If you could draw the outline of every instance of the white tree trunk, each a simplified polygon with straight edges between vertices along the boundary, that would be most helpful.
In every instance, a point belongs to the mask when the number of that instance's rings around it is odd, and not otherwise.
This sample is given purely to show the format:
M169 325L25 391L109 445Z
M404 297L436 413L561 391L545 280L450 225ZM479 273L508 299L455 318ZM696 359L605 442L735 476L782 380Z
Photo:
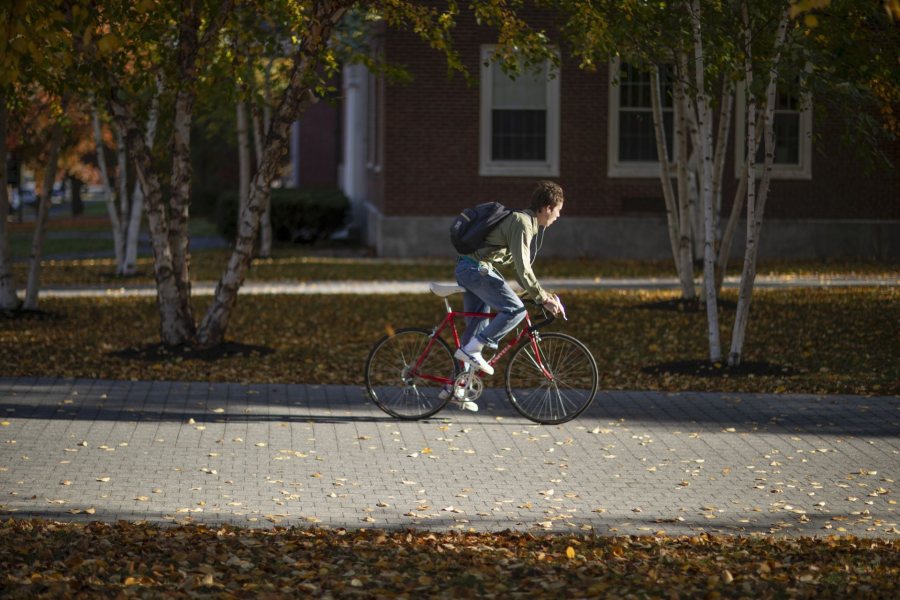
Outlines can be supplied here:
M258 234L259 220L262 209L262 202L286 154L288 135L292 124L313 102L317 101L309 82L314 80L320 66L318 56L330 39L332 31L350 5L342 2L323 2L314 4L315 12L306 35L301 38L300 44L294 55L294 67L285 93L278 107L267 135L262 161L254 177L246 210L240 215L236 244L225 271L217 286L212 303L201 324L197 337L202 346L212 346L222 342L237 298L237 293L244 281L252 256L253 246Z
M748 192L747 201L747 239L736 313L728 361L729 366L739 366L742 359L742 350L748 322L756 271L756 262L765 204L771 179L771 171L774 160L774 117L779 63L789 21L789 13L786 9L777 30L774 49L775 53L769 72L769 78L766 90L766 101L764 118L765 156L764 172L758 196L755 191L756 117L756 104L751 88L753 73L752 55L749 50L751 35L750 20L746 4L742 4L742 11L745 23L745 37L748 41L745 68L749 98L747 105L747 138L748 150L747 179Z
M271 197L270 192L263 200L263 211L261 216L259 256L265 258L271 257L272 249L272 229L270 203ZM255 156L257 167L262 161L264 137L263 131L265 131L263 121L258 109L254 103L252 114Z
M7 187L7 152L6 143L7 121L7 112L6 99L1 88L0 91L0 310L16 310L21 305L17 295L17 288L12 271L12 255L7 220L10 209Z
M679 198L676 199L672 185L668 155L667 141L665 135L661 106L661 87L659 66L654 65L651 72L651 103L656 145L660 169L660 177L666 209L666 214L669 237L677 272L682 288L682 299L688 299L694 297L694 290L692 272L692 267L689 262L685 264L682 251L684 236L683 232L680 228L679 213ZM680 134L676 129L676 135Z
M127 237L125 245L125 263L123 275L128 276L136 274L137 268L138 248L143 214L144 194L139 179L134 183L129 221L127 229ZM154 144L159 110L159 99L163 90L163 85L161 77L157 83L157 92L153 99L148 119L146 131L146 144L152 150Z
M119 208L121 233L118 238L122 245L122 249L117 249L115 255L122 258L117 261L116 273L121 276L125 274L126 248L126 244L127 230L130 219L130 207L128 191L127 162L127 151L124 139L124 134L120 125L115 127L116 132L117 154L117 170L118 176L117 180L118 188Z
M109 103L116 120L124 126L129 153L133 159L137 175L144 193L149 227L154 255L154 273L157 285L157 302L160 313L160 340L167 345L175 345L184 344L192 338L194 333L194 325L186 319L180 310L180 293L175 281L172 252L169 244L168 225L163 205L161 186L157 173L152 164L152 159L144 135L126 105L113 96Z
M719 264L718 258L721 251L721 230L722 190L724 166L734 98L733 85L729 79L723 85L718 122L718 131L716 139L712 186L713 186L714 212L714 221L716 237L714 248L717 260L716 264ZM720 279L717 271L716 282ZM716 285L717 293L720 285Z
M95 105L93 111L93 128L98 164L100 170L101 182L104 191L105 201L112 229L116 265L122 265L123 257L121 253L123 249L121 219L116 205L112 186L110 180L105 156L101 125L99 113L99 108Z
M266 257L271 256L273 239L271 200L271 191L264 200L261 230L261 255ZM274 63L274 59L270 59L267 64L264 73L264 93L262 142L261 147L264 146L264 141L269 131L271 123L272 90L271 87L271 73ZM257 165L261 164L262 156L261 148L257 158Z
M718 315L718 305L715 284L715 228L713 210L713 192L712 187L713 165L713 142L711 116L708 97L705 89L704 72L704 63L699 0L692 0L691 11L694 39L695 72L697 113L700 142L699 152L700 156L699 166L701 191L701 200L704 217L704 250L703 273L704 295L707 311L709 350L710 361L714 363L721 360L721 350Z
M680 236L678 242L678 260L681 265L679 275L684 299L690 301L696 300L693 272L694 267L692 246L694 237L690 220L690 213L692 201L689 195L688 144L690 135L689 124L686 114L687 108L687 100L685 90L685 73L681 72L676 77L673 102L675 123L675 137L677 144L677 154L676 161L678 200L678 227Z
M716 272L716 284L717 290L721 291L728 261L730 255L734 237L747 194L747 183L748 163L745 159L738 180L738 186L735 192L730 215L722 235ZM755 139L754 148L758 147L762 130L758 121L754 126L757 132ZM746 118L746 115L741 115L741 118Z
M131 207L127 229L127 236L125 242L125 253L124 264L121 274L125 276L131 276L137 274L137 267L138 251L143 211L143 206L144 194L139 182L136 181L132 192Z
M238 219L244 211L246 207L250 191L251 164L246 105L243 100L239 100L236 105L236 127L239 163L239 194ZM239 88L238 93L242 93Z
M179 292L179 314L191 331L191 337L195 336L195 326L191 301L190 260L188 227L192 169L190 159L190 138L194 92L190 89L183 89L178 92L176 99L173 139L173 153L168 233L176 286Z
M172 145L171 195L168 212L163 204L160 172L153 166L151 150L130 106L125 103L116 72L108 73L112 93L108 99L110 110L125 130L128 149L143 191L154 254L154 272L157 283L157 301L160 313L160 338L164 345L181 345L193 341L197 329L192 315L189 270L189 238L187 229L191 187L190 134L197 76L197 56L201 47L208 44L220 30L233 7L231 2L220 3L215 17L205 22L203 38L199 39L199 31L203 25L195 3L184 2L179 16L177 50L176 94Z
M691 243L692 260L700 258L703 253L703 227L702 206L700 200L698 186L699 173L698 154L701 144L696 107L687 94L682 90L683 105L682 103L683 116L686 120L688 136L691 147L690 153L685 147L686 165L685 181L686 215L689 224ZM694 88L695 77L690 69L687 53L682 51L677 54L679 69L682 74L680 80L683 85L689 85Z
M38 214L34 229L25 297L23 308L27 310L36 310L38 305L40 286L40 272L43 246L48 216L51 203L52 191L57 169L57 165L63 134L62 125L57 121L53 126L51 136L48 160L45 170L42 190L38 202ZM5 185L5 180L1 183Z

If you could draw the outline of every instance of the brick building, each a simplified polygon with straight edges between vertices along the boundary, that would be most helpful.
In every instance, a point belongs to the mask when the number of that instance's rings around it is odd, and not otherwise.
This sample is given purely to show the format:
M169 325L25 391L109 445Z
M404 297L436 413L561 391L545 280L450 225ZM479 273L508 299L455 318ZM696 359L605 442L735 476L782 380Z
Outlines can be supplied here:
M564 51L554 77L520 77L513 83L495 66L482 66L491 49L491 31L462 19L454 34L455 45L478 84L469 87L459 75L448 77L445 59L408 32L387 30L372 36L373 51L382 52L389 62L405 65L413 78L411 85L390 84L357 65L344 70L341 185L353 203L355 227L380 256L447 256L453 254L447 231L451 217L468 205L495 199L513 207L526 206L535 180L548 178L562 184L567 197L563 217L548 232L541 255L663 259L671 257L650 112L648 77L624 64L611 64L592 73L583 71ZM775 114L778 134L775 173L766 207L760 256L810 258L843 256L900 258L900 144L887 149L898 170L867 174L862 164L836 140L838 123L818 118L790 97L781 97ZM723 221L729 213L745 144L741 127L732 125L725 171ZM734 256L742 255L744 226L734 244ZM743 112L739 103L733 115Z

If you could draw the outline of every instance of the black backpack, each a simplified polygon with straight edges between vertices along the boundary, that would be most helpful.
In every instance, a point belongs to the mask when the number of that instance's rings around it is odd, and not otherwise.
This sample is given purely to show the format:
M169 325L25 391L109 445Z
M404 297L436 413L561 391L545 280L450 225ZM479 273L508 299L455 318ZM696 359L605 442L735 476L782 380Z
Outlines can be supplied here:
M506 217L514 211L497 202L487 202L465 210L454 219L450 229L451 242L460 254L470 254L487 245L483 242L487 235Z

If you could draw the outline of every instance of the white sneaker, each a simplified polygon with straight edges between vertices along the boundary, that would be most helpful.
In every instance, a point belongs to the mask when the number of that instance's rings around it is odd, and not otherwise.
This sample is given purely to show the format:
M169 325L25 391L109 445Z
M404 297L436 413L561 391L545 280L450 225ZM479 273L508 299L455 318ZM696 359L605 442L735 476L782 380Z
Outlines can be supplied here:
M469 401L454 398L450 401L462 410L467 410L473 412L478 412L479 408L475 402Z
M492 375L494 372L494 368L485 360L480 352L467 352L462 348L458 348L454 355L457 360L472 364L487 375Z
M478 406L475 402L464 400L460 398L453 397L453 387L446 384L437 397L442 401L449 399L454 404L463 410L467 410L473 412L478 412Z

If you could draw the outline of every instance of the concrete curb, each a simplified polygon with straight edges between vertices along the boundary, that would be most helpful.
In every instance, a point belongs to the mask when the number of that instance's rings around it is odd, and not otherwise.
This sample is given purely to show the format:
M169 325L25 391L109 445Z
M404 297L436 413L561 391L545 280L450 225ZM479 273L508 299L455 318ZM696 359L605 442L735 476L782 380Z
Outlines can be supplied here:
M239 293L249 295L292 294L298 295L331 294L424 294L429 292L429 281L312 281L308 282L284 282L280 283L248 282L241 289ZM546 288L558 291L573 290L667 290L680 288L677 278L546 278L541 281ZM778 277L759 276L754 284L757 289L773 289L840 287L900 287L900 277ZM154 297L157 289L152 284L124 287L49 287L41 290L41 296L63 298L86 297ZM214 294L216 286L215 282L195 282L192 287L192 296L208 296ZM739 277L727 277L724 283L725 288L731 289L739 287ZM439 283L456 283L448 280ZM697 286L703 285L701 281L696 281Z

